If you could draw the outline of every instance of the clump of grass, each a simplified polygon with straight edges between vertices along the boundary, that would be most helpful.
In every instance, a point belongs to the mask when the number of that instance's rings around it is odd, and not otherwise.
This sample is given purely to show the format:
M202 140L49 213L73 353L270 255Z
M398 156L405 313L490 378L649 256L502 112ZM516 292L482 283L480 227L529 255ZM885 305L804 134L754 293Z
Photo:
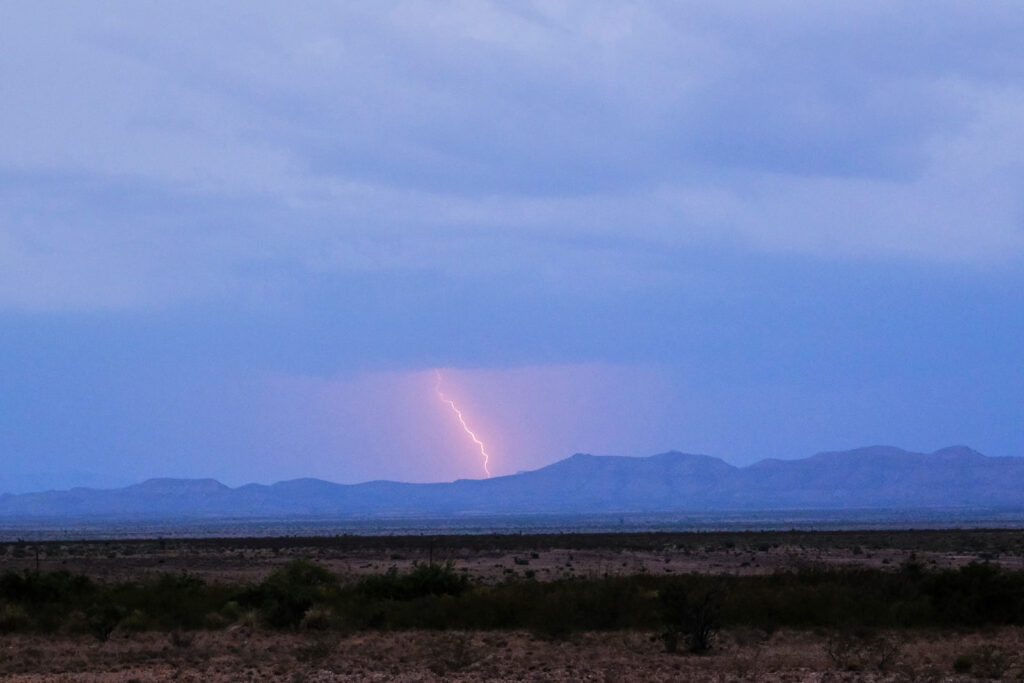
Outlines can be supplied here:
M435 642L429 657L428 669L439 676L462 671L476 663L481 659L481 654L473 645L471 635L464 633L450 633Z
M308 609L302 618L299 625L302 630L309 631L325 631L331 629L337 621L333 610L328 607L321 605L314 605Z
M195 639L195 632L191 631L184 631L180 629L174 629L169 633L168 638L169 641L172 646L178 649L183 649L191 647Z
M1005 676L1010 666L1009 658L1003 650L991 644L986 644L958 656L953 663L953 668L956 673L971 674L980 679L998 680Z
M826 654L835 666L841 670L854 672L875 669L879 671L889 671L895 664L902 649L902 640L894 635L877 633L870 629L844 629L832 634L825 643Z
M98 603L91 606L86 614L88 631L100 642L106 642L124 617L124 608L118 605L107 603Z
M31 620L26 610L22 605L16 604L5 604L0 610L0 633L9 633L27 630L31 623Z
M296 648L293 653L296 659L300 661L313 662L318 662L327 658L337 647L338 643L337 639L318 637L317 639Z

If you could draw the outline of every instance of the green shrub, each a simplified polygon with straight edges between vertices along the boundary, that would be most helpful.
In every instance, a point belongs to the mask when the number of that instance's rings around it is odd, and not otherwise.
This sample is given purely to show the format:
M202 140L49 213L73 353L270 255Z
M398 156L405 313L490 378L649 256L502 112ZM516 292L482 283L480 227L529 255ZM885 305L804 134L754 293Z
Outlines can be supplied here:
M88 633L89 629L88 620L86 614L81 610L72 610L66 614L59 625L59 629L62 633L73 634L81 634Z
M86 613L88 631L100 642L106 642L125 615L125 611L123 607L106 602L92 605Z
M463 594L471 586L468 577L456 571L452 562L442 564L430 564L414 563L412 570L406 574L399 574L395 568L390 569L383 575L365 577L357 584L357 591L366 597L391 600L410 600L427 596L451 595L456 596Z
M580 607L579 600L569 591L557 591L552 593L545 599L533 604L528 616L528 627L535 636L547 640L565 640L573 633L582 629L584 620Z
M0 576L0 600L19 604L32 608L33 613L38 613L39 609L51 604L67 604L84 605L93 599L100 588L85 575L73 574L64 570L44 573L27 570L21 573L6 572Z
M957 570L946 570L924 575L921 581L924 590L942 622L951 625L1017 624L1024 623L1024 572L1009 572L996 565L973 562Z
M219 630L226 627L232 623L232 619L230 619L220 612L213 611L215 612L209 612L204 616L202 625L205 630Z
M225 620L227 624L230 624L238 621L242 614L242 609L238 602L234 600L229 600L221 609L219 613Z
M120 604L131 610L138 610L149 617L149 627L163 630L182 629L190 630L204 627L206 614L221 609L229 593L229 589L208 586L204 580L192 574L167 572L145 582L126 582L108 587L107 600Z
M715 587L705 587L696 589L683 580L673 580L665 583L661 588L658 595L665 627L664 640L667 652L676 652L681 636L685 637L690 652L699 654L709 651L713 637L720 627L721 591Z
M294 560L274 572L262 583L239 596L239 602L250 605L259 609L267 625L273 628L297 628L309 609L317 602L325 602L336 594L339 583L337 577L324 567L305 560Z
M5 604L0 610L0 633L10 633L30 630L31 620L25 608L20 605L14 604Z
M139 632L148 630L153 626L151 621L140 609L134 609L118 623L118 628L126 632Z
M323 566L299 559L283 566L258 584L241 585L208 584L195 575L169 572L148 580L101 583L71 572L5 572L0 575L0 632L91 632L102 641L118 626L126 631L219 629L236 622L292 629L527 629L544 638L563 638L580 630L663 629L667 650L684 644L697 651L705 649L718 626L753 628L769 632L781 627L849 632L910 627L975 627L1024 623L1024 572L976 563L954 570L932 570L910 560L896 570L809 566L768 575L613 576L526 582L513 576L494 586L474 582L448 564L415 564L409 572L368 576L345 585ZM998 670L998 657L993 653L991 669ZM977 671L979 654L971 655Z

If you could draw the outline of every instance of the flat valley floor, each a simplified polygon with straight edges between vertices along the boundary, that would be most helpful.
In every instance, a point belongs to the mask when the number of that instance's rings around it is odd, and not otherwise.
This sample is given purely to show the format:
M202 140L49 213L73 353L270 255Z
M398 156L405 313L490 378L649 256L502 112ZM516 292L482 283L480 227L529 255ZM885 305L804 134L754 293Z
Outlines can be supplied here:
M212 582L259 582L276 569L297 558L312 560L345 578L379 574L393 568L402 573L417 563L450 563L475 580L492 583L518 577L543 581L579 577L593 578L608 575L711 573L764 574L807 566L896 568L912 557L928 568L957 568L972 562L992 562L1010 570L1024 570L1024 530L1018 529L920 530L677 532L446 535L274 537L0 542L0 571L32 569L47 571L64 569L102 580L136 579L167 572L187 572Z

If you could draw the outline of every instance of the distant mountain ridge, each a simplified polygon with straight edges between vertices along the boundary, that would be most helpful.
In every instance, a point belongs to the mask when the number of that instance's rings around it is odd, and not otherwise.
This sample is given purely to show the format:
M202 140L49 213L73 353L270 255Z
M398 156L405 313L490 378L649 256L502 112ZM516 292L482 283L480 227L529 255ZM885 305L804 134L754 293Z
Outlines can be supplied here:
M915 453L886 445L841 452L824 452L802 460L764 460L745 467L735 467L718 458L672 451L647 457L600 456L577 454L539 469L490 479L421 484L381 481L344 485L317 479L297 479L268 485L248 484L233 489L213 479L155 479L118 489L77 488L64 491L0 495L0 518L222 518L500 514L545 514L807 509L965 507L1024 507L1024 457L987 457L965 446L953 446L929 454Z

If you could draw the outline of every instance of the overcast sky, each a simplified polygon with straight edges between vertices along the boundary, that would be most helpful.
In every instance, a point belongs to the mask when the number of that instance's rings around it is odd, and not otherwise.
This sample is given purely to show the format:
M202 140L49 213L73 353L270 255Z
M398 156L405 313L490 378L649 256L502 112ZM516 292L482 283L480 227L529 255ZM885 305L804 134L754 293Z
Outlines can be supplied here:
M735 464L880 443L927 451L962 442L990 455L1024 455L1024 11L1017 2L586 2L506 2L5 2L0 11L0 491L129 483L153 476L215 477L231 485L312 476L346 483L378 478L427 481L484 476L480 452L437 393L436 380L486 446L496 475L535 468L578 452L643 456L671 449L715 455Z

